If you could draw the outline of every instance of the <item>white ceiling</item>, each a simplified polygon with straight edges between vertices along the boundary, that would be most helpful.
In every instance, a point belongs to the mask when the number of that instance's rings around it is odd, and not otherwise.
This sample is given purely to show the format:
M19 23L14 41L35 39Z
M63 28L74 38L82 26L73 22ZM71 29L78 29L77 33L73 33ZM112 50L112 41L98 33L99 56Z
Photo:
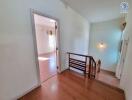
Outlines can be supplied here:
M43 25L46 26L55 27L55 23L56 21L52 19L45 17L40 15L34 14L35 24Z
M90 21L91 22L99 22L113 19L121 17L120 10L120 3L125 0L60 0L63 2L67 5L74 9L75 10Z

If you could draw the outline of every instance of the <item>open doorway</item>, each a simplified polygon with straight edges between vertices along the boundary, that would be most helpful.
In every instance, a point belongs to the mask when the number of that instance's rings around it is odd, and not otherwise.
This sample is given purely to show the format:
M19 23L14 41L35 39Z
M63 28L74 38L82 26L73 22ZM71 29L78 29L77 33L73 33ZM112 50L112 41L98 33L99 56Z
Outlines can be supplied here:
M42 83L52 77L57 74L57 73L60 69L59 68L59 58L58 41L58 24L56 20L48 17L46 17L41 14L36 13L32 13L33 17L34 26L35 40L36 48L37 54L36 52L37 57L36 57L37 59L39 71L38 70L39 74L40 82Z

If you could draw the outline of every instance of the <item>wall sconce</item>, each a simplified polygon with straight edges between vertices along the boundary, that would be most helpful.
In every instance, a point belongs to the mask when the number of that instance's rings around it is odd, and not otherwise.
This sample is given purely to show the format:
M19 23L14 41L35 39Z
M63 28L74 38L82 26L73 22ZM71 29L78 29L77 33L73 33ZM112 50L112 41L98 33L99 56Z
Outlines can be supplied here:
M101 49L105 49L106 48L106 44L102 42L100 43L98 43L98 48Z
M52 30L48 30L50 31L47 31L47 34L50 36L54 35L53 34Z

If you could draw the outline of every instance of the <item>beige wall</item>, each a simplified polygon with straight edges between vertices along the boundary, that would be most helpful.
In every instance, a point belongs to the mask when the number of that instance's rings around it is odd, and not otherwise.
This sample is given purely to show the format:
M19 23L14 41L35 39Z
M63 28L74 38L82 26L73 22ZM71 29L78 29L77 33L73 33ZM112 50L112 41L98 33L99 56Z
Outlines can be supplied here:
M121 84L120 82L121 88L123 88L125 90L126 100L132 100L132 19L131 21L132 15L132 7L131 9L132 2L129 2L130 8L129 6L129 11L127 19L127 25L124 33L124 37L125 39L129 39L128 50L127 48L127 53L125 61L124 69L123 74L121 78Z
M1 0L0 3L0 57L0 100L13 100L22 95L29 90L33 88L38 85L39 81L37 77L34 49L32 30L31 23L30 8L37 10L45 14L58 18L60 23L60 44L61 60L62 70L67 68L66 63L66 52L69 51L87 54L88 52L89 30L88 31L89 24L86 19L81 16L69 7L67 9L66 6L59 0Z

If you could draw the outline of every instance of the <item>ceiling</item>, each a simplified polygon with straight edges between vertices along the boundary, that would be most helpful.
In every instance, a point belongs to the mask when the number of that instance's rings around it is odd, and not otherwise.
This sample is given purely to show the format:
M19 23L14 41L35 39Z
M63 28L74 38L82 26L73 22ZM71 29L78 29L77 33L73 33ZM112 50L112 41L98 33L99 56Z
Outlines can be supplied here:
M37 24L51 27L55 27L55 23L56 21L52 19L45 17L40 15L34 14L35 24Z
M61 0L64 4L69 6L75 10L90 21L91 22L99 22L113 19L121 17L120 8L120 3L125 0Z

